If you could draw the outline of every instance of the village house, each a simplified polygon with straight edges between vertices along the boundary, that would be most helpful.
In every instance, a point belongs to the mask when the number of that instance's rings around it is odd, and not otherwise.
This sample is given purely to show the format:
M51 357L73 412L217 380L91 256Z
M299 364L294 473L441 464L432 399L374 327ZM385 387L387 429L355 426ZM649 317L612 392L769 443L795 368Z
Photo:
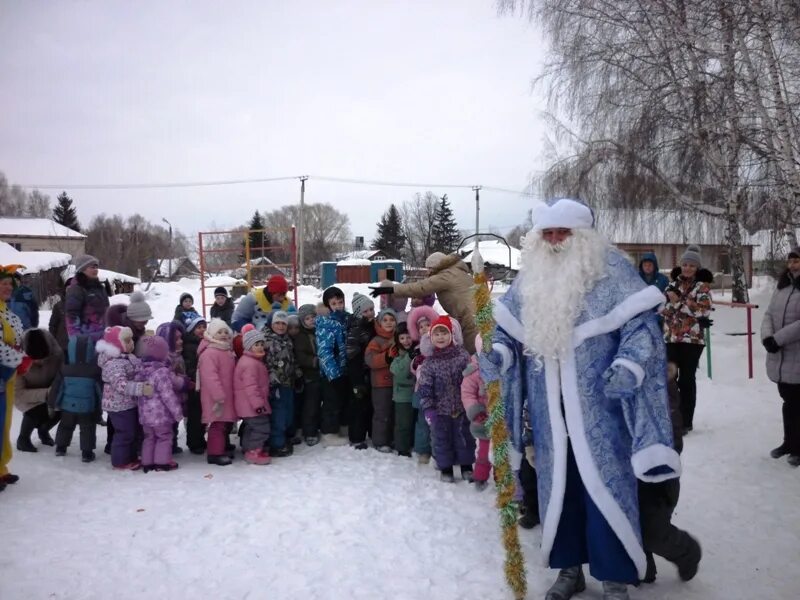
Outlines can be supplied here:
M26 252L39 251L65 253L75 257L85 254L86 235L68 228L50 219L40 218L0 217L0 241L7 243L17 250Z

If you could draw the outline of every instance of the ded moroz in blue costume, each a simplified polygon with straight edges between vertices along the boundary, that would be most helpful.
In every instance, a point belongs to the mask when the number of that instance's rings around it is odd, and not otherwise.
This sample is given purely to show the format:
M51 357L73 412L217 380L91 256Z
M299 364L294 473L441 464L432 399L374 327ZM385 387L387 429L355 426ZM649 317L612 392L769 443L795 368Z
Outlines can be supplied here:
M491 353L481 355L481 369L485 380L501 379L509 426L516 450L522 451L523 406L527 406L533 432L542 522L542 556L545 563L562 571L546 598L567 598L585 588L581 564L589 562L591 575L604 582L605 598L628 598L624 585L636 583L645 574L646 564L640 533L636 480L656 482L680 476L680 459L674 449L667 397L665 349L654 308L665 300L657 287L646 286L627 257L595 231L592 211L580 202L561 198L538 209L534 227L523 243L522 270L506 294L495 302L496 329Z

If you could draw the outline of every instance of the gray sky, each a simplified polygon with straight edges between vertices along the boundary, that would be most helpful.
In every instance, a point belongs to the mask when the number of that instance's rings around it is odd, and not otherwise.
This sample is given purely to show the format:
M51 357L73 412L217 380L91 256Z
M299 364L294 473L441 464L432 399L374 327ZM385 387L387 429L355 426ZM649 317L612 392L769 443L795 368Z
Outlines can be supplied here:
M0 168L11 182L24 184L139 183L242 179L309 174L358 179L496 186L520 190L542 165L543 128L538 113L544 102L530 91L543 54L539 34L521 17L497 17L494 0L401 1L117 2L113 1L49 2L0 0ZM255 210L270 210L299 200L298 181L203 188L152 190L70 190L83 223L99 212L130 214L137 211L155 222L164 216L185 232L243 224ZM393 188L310 181L307 188L306 202L329 202L350 216L353 234L373 238L377 220L391 202L400 203L426 188ZM483 193L482 222L506 231L523 219L533 199L487 191ZM450 196L461 228L474 226L474 192L462 189L435 189Z

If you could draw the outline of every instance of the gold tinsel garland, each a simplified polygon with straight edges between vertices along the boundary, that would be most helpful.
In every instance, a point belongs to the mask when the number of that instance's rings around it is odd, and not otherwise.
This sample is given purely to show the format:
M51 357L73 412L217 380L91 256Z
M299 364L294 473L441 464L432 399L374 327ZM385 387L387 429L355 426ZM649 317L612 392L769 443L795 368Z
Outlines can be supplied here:
M490 432L495 484L497 492L497 502L502 530L502 541L506 554L504 568L506 579L517 600L525 598L527 587L524 559L519 542L517 524L518 506L514 499L516 484L509 458L509 436L506 422L504 404L502 399L500 382L497 380L486 383L489 416L486 425ZM492 339L495 328L490 292L485 272L476 272L474 276L476 308L476 323L483 341L483 352L488 353L492 351Z

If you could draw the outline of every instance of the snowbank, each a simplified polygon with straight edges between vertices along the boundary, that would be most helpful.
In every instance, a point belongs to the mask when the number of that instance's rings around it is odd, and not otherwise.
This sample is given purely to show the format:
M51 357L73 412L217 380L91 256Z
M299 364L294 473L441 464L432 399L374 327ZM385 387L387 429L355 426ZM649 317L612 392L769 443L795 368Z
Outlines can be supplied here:
M71 255L66 253L40 251L19 251L9 244L4 242L0 241L0 264L17 264L24 265L25 269L20 269L21 273L34 274L54 268L59 268L68 265L71 259Z

